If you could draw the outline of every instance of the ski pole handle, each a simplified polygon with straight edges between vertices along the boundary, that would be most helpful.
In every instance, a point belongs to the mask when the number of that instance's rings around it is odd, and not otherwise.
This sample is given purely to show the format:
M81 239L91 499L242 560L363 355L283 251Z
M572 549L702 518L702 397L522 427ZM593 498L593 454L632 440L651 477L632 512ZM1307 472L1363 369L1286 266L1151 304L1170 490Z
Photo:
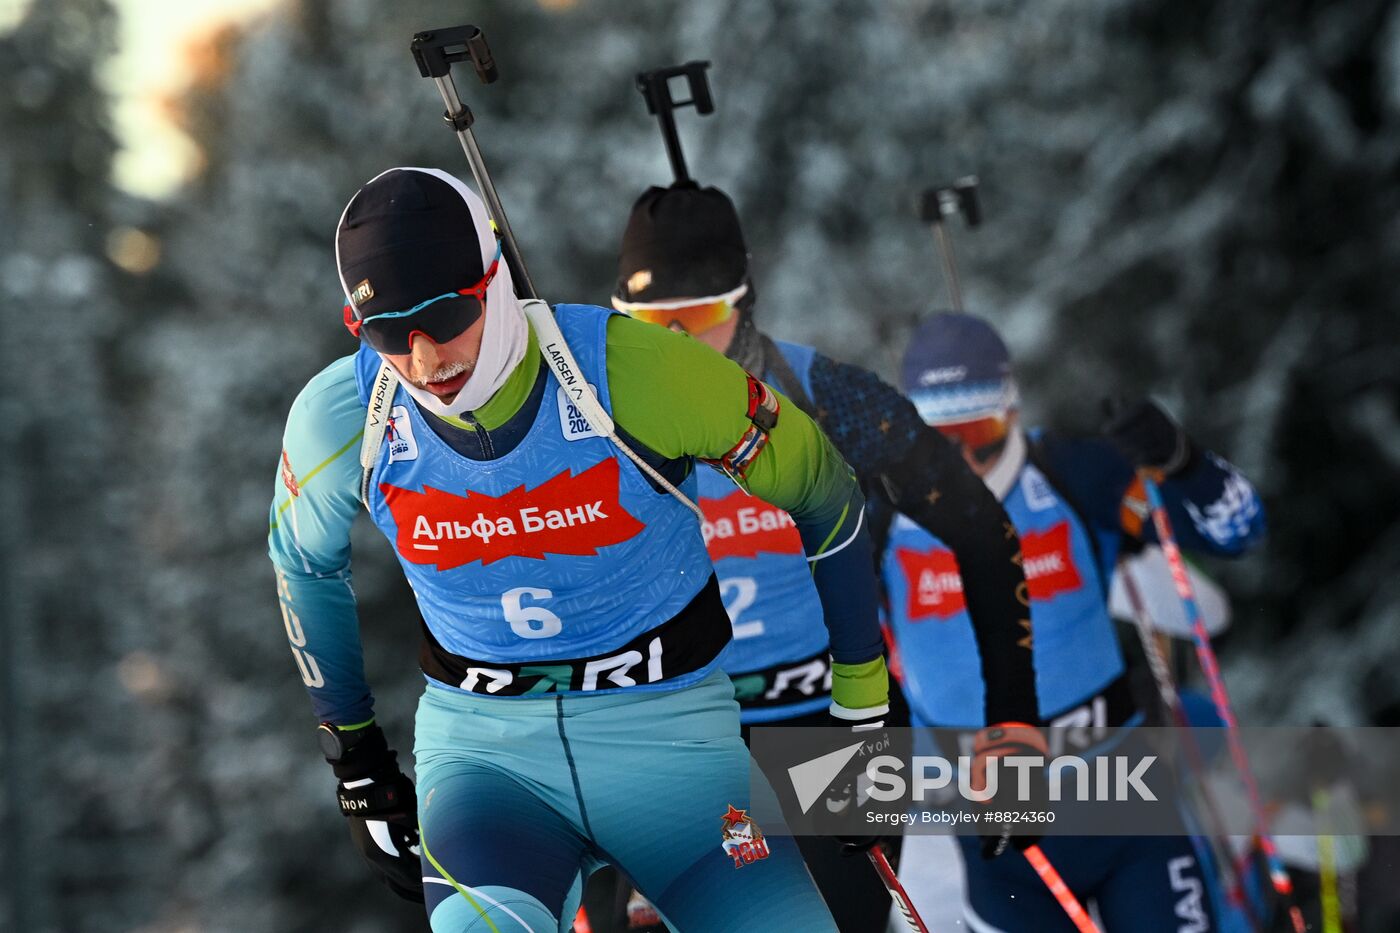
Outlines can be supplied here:
M1102 933L1038 845L1031 845L1024 850L1025 857L1056 900L1081 933Z
M636 76L636 86L643 96L649 113L657 117L677 185L694 185L689 175L675 123L673 110L685 106L694 106L699 115L712 114L714 107L706 73L711 63L707 61L693 60L680 65L640 72ZM685 100L677 100L672 96L670 80L677 77L685 77L690 97Z
M894 902L900 911L910 929L916 933L929 933L928 928L916 910L880 846L876 845L867 851L867 855Z

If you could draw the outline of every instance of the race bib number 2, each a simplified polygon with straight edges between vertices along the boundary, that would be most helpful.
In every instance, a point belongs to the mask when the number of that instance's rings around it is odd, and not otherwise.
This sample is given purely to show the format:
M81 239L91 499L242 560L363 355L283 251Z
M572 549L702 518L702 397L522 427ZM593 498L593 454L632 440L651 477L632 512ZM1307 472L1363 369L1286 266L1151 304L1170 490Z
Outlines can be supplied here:
M733 636L736 640L763 635L765 628L764 621L757 619L746 619L741 622L741 616L755 603L757 596L757 580L753 577L728 577L719 581L723 601L733 629Z

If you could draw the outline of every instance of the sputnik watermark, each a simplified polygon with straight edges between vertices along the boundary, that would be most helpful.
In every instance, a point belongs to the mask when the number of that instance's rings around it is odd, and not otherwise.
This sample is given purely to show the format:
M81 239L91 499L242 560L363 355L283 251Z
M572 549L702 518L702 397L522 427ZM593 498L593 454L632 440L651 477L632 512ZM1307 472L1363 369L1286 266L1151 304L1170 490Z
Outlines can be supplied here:
M1032 802L1032 782L1044 767L1048 776L1048 798L1052 803L1063 800L1128 802L1136 800L1155 802L1158 798L1143 780L1157 756L1099 756L1089 759L1071 755L1058 756L1048 762L1041 756L1009 756L989 758L986 762L985 781L980 789L973 787L972 757L958 756L956 770L948 759L940 756L913 756L910 768L913 778L908 781L903 774L906 762L894 756L885 755L873 758L866 764L865 775L870 782L868 797L885 803L908 799L923 803L931 791L941 791L956 782L957 791L964 800L983 804L998 797L1001 765L1015 771L1016 801ZM1066 795L1067 772L1072 776L1070 795Z
M1158 756L1101 755L1090 758L1063 754L1047 761L1043 756L1010 755L986 759L982 781L975 781L972 756L957 756L956 763L943 756L915 755L909 763L891 754L870 755L857 776L863 796L885 804L898 801L925 802L932 794L955 786L958 794L967 801L983 804L998 798L1005 804L1011 801L1000 793L1002 767L1014 771L1015 799L1019 802L1046 799L1050 801L1154 802L1159 799L1144 780ZM802 812L807 813L859 754L879 750L858 742L787 769ZM1049 778L1045 796L1033 792L1033 782Z
M1043 728L1044 747L1014 746L998 758L984 750L979 761L977 729L890 728L865 736L836 728L757 726L751 731L753 815L769 833L797 835L854 835L891 826L916 834L987 835L988 824L1038 824L1028 831L1044 835L1103 836L1182 836L1203 818L1215 834L1248 836L1258 830L1256 814L1220 727L1111 727L1090 719L1084 724ZM1271 808L1270 828L1284 836L1400 836L1400 728L1257 727L1240 729L1240 737L1266 805ZM1334 805L1320 818L1307 801L1320 788Z

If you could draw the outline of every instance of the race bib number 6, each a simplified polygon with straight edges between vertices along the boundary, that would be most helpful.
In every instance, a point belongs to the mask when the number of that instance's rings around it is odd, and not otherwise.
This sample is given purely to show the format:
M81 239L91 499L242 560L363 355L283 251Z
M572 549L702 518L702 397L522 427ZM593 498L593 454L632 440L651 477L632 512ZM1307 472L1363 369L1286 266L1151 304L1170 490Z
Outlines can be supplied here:
M543 600L552 598L553 594L549 589L524 586L506 591L501 598L503 612L513 632L522 638L535 639L554 637L562 630L562 620L556 614L540 605L526 605L525 600Z

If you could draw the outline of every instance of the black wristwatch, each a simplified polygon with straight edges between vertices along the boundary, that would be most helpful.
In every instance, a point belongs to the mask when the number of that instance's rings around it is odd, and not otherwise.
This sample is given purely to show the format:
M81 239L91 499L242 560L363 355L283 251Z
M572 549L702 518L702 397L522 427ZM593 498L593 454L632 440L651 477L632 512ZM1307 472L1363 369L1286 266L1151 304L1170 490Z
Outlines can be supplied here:
M326 760L334 764L342 761L347 753L356 745L364 730L343 730L330 722L321 722L317 728L317 736L320 747Z

